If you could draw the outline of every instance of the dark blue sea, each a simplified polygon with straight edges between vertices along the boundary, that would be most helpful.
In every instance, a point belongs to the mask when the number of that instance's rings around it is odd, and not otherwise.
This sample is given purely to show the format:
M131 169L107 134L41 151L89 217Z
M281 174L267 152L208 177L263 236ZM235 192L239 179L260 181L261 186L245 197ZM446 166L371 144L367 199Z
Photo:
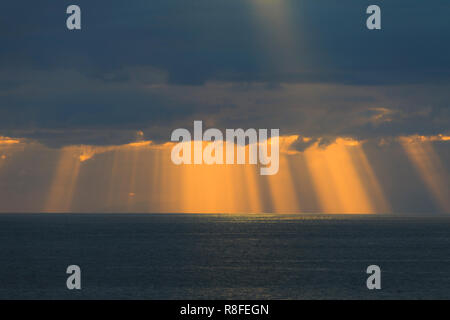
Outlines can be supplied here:
M427 217L372 216L312 215L301 216L269 215L108 214L0 214L0 299L433 299L450 299L450 217ZM66 285L66 267L73 264L81 266L81 290L67 290ZM366 267L373 264L381 267L381 290L368 290L366 286Z

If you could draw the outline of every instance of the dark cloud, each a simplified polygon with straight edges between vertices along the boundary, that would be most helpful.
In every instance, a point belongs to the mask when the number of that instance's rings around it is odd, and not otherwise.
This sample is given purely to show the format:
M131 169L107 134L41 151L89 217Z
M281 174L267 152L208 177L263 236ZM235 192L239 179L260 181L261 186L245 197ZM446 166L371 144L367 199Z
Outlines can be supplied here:
M291 149L299 151L301 152L305 150L309 147L311 146L319 140L317 139L309 139L305 140L301 137L299 137L296 141L291 144L290 148L293 148Z
M76 2L82 8L83 30L72 32L65 28L65 9L68 3L46 0L32 3L23 1L5 2L0 5L2 45L0 49L0 64L6 66L30 66L48 69L57 68L74 68L86 72L107 73L125 66L152 66L168 71L170 82L185 84L201 84L208 80L322 82L333 82L357 84L368 84L418 82L448 82L450 75L450 54L448 14L450 7L449 1L431 0L425 4L421 1L382 1L382 31L370 31L365 28L366 10L371 1L349 0L344 3L330 0L310 1L284 1L291 24L293 41L308 49L300 51L295 62L309 69L281 71L269 61L263 52L277 45L276 39L261 36L266 28L265 17L255 20L255 1L230 0L225 2L204 0L192 2L181 1L148 1L138 0L126 4L122 1L96 2L81 0ZM281 57L290 47L274 47Z
M383 30L369 32L365 27L365 8L371 3L367 1L284 1L289 29L276 34L277 27L267 14L259 14L254 0L200 1L137 0L130 3L119 1L104 2L81 0L76 2L82 9L82 31L68 31L65 26L65 8L72 3L51 1L27 2L21 0L0 3L0 135L25 136L53 145L80 143L120 143L129 139L136 130L143 130L148 138L165 140L175 127L191 125L195 118L222 127L244 127L279 128L285 133L298 133L314 137L344 135L366 138L416 133L433 134L449 131L450 42L450 27L448 21L449 1L381 1ZM280 45L280 35L293 38L281 40L295 45Z

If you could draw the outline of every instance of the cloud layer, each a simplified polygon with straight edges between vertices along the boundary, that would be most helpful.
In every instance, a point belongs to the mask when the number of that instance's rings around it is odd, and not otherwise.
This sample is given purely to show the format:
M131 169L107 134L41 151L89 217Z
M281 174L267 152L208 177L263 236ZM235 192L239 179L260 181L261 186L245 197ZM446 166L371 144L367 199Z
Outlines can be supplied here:
M0 4L0 35L3 43L0 49L0 135L32 138L51 146L78 144L120 144L132 141L136 130L143 130L148 139L165 141L174 128L191 126L195 118L218 127L241 127L280 128L283 134L299 134L332 139L342 135L365 139L414 134L432 135L449 132L450 59L450 27L447 14L450 9L449 1L401 1L382 3L382 31L370 32L365 27L365 8L371 3L363 1L300 1L232 0L224 2L203 1L145 1L96 3L81 0L76 3L82 8L82 31L68 31L65 26L65 9L68 4L45 0L31 3L22 0Z

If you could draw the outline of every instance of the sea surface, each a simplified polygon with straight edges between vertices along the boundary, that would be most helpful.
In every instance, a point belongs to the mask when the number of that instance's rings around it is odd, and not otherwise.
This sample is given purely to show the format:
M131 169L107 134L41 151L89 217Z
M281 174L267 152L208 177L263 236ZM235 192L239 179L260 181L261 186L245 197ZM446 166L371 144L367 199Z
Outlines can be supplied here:
M450 299L450 217L405 217L381 215L366 216L358 215L216 215L164 214L0 214L0 299ZM73 264L81 266L81 290L67 290L66 285L66 267ZM368 290L366 286L366 268L373 263L381 268L381 290Z

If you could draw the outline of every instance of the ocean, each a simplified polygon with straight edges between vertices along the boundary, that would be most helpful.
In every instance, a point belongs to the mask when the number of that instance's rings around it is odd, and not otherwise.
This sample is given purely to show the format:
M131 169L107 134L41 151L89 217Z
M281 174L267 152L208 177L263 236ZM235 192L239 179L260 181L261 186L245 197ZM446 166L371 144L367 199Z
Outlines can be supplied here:
M0 299L450 299L450 217L409 217L378 215L220 215L165 214L0 214ZM66 267L77 264L81 269L81 290L67 290L66 285ZM366 286L366 267L374 264L381 268L381 290L368 290Z

